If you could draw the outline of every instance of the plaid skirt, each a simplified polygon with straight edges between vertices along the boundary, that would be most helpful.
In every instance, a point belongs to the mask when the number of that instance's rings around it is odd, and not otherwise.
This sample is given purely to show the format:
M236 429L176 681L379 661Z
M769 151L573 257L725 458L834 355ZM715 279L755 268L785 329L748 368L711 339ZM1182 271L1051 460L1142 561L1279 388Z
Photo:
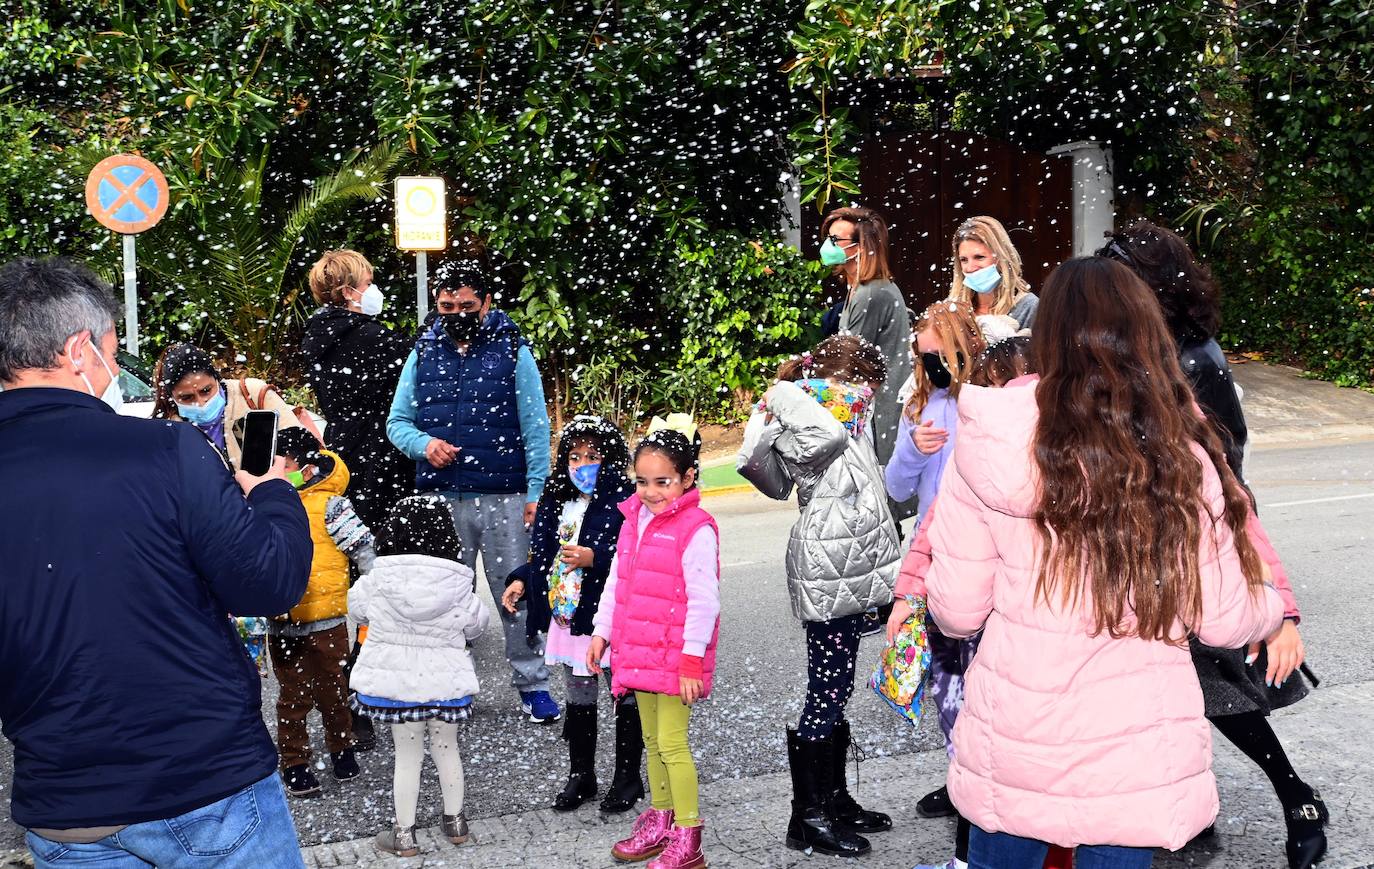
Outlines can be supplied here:
M471 704L459 707L443 706L378 707L361 702L355 693L350 698L349 705L353 711L378 723L389 724L440 721L446 723L457 723L471 716Z

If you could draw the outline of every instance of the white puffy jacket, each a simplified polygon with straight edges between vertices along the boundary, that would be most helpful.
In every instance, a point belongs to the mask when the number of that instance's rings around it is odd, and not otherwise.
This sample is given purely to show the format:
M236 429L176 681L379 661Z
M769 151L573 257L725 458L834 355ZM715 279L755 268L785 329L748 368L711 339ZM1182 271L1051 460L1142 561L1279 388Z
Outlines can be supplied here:
M491 620L489 610L474 592L474 572L458 562L416 554L377 557L371 572L360 578L348 593L349 616L368 625L368 633L351 676L350 687L358 693L418 704L474 696L478 691L478 682L468 642L481 634Z

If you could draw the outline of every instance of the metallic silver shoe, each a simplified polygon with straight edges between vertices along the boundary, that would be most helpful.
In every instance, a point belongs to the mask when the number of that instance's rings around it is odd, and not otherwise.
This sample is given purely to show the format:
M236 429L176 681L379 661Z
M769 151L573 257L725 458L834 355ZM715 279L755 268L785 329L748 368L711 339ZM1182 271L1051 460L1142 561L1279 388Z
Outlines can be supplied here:
M419 855L419 849L416 839L414 826L404 828L394 824L391 829L380 832L375 838L374 843L379 850L402 857L412 857Z
M441 832L452 844L462 844L468 841L470 835L468 823L464 813L460 812L457 816L442 815Z

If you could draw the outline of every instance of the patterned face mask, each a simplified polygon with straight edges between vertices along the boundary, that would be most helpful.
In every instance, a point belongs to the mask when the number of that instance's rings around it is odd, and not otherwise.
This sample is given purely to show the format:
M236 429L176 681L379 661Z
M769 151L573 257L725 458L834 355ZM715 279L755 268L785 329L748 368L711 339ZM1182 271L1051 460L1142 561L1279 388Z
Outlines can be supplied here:
M833 384L822 378L810 378L795 381L796 385L814 399L844 425L851 436L856 438L862 435L871 413L873 391L870 387L844 383Z

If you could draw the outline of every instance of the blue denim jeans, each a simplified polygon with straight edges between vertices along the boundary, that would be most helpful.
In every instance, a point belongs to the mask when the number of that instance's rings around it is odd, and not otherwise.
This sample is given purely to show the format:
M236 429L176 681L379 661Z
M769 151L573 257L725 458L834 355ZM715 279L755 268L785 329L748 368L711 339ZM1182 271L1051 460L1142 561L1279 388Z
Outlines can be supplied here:
M1005 833L989 833L972 824L970 837L969 860L970 869L1042 869L1048 850L1046 843ZM1087 846L1076 847L1074 854L1074 869L1149 869L1153 862L1154 849L1103 845Z
M144 869L151 866L161 869L247 869L304 867L299 844L280 779L274 774L220 801L173 818L130 825L118 833L91 844L68 844L52 842L29 831L25 839L34 857L36 869L99 864L100 869Z

